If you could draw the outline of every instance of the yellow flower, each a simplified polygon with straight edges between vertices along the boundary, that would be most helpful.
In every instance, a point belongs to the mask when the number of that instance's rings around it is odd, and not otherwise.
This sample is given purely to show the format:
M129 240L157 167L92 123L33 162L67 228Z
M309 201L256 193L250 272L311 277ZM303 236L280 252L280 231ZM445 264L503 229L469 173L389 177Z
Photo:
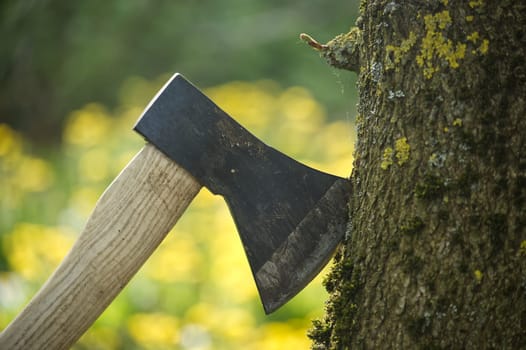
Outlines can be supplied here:
M232 303L244 303L256 297L257 292L249 266L240 240L232 218L225 206L216 212L215 222L213 226L216 231L210 240L211 248L211 254L214 258L214 262L210 268L213 282L217 287L218 293L228 293L230 299Z
M253 343L249 345L246 349L255 350L271 350L294 349L308 349L312 345L306 335L307 331L307 326L294 326L292 321L285 323L270 323L263 326L260 334Z
M66 143L79 146L89 147L100 143L110 136L112 121L110 117L101 105L93 103L86 105L83 109L73 112L69 117L65 126L63 137Z
M109 171L109 165L110 161L108 153L105 149L101 148L90 150L84 153L80 156L78 165L79 173L80 177L88 181L95 182L102 181L106 179L108 175Z
M153 313L149 314L145 313L139 313L131 316L128 322L128 330L132 338L141 346L145 348L171 348L179 342L179 323L177 319L169 315L158 313Z
M78 212L82 215L86 217L92 212L95 204L102 193L100 189L92 187L79 187L74 190L69 199L70 203L69 204Z
M63 228L42 226L28 223L20 223L15 226L14 230L5 237L5 246L8 261L15 271L19 273L25 278L29 280L43 280L51 271L56 266L60 263L73 244L74 237Z
M312 127L319 127L325 118L325 112L319 103L315 101L310 93L306 89L299 87L291 87L284 91L279 97L280 108L283 113L284 117L294 122L300 128L305 125L308 125Z
M189 282L198 278L197 272L203 263L198 249L195 245L193 240L181 232L171 232L164 242L160 246L145 266L145 273L152 278L158 281L167 283L181 281Z
M12 179L13 184L18 188L24 191L33 192L37 192L45 190L53 183L54 175L51 167L45 160L28 156L24 156L20 160L16 167L16 171Z
M6 124L0 123L0 157L5 157L14 154L20 154L22 147L22 141L20 135Z
M90 349L105 350L110 350L117 349L122 347L121 341L118 334L114 328L115 327L101 326L96 324L88 330L80 339L78 343L80 345L80 348Z
M255 326L255 319L247 307L228 307L222 308L202 302L191 307L185 315L185 322L199 325L213 333L233 343L238 344L250 341L254 338L256 329Z
M252 132L257 133L255 132L270 124L269 118L273 116L272 112L275 104L275 99L273 91L276 88L274 84L270 84L266 82L252 83L235 81L212 88L206 90L206 94L218 105L237 121Z

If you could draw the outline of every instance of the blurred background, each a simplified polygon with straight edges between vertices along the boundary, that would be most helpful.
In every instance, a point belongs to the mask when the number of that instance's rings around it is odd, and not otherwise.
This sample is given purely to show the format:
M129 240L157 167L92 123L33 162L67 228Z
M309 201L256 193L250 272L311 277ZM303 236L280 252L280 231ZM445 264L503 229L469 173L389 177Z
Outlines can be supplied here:
M295 158L321 170L347 177L351 171L356 97L354 75L329 68L315 52L297 38L304 31L324 43L354 24L358 2L290 1L167 1L123 0L106 1L28 0L4 0L0 5L0 223L0 329L5 327L39 288L71 247L103 190L141 147L144 143L131 129L145 106L174 72L181 72L237 120L265 142ZM282 309L270 316L265 316L232 219L222 199L204 190L136 277L77 344L75 349L301 349L310 347L306 334L312 319L322 316L325 294L320 277Z

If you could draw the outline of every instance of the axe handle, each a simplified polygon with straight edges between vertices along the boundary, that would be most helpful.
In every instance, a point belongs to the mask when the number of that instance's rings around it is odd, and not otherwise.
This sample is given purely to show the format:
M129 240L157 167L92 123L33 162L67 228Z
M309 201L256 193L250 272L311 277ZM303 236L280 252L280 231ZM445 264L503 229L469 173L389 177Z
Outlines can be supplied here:
M83 231L67 256L41 289L17 317L0 335L0 349L66 349L73 345L100 315L149 257L173 226L202 187L187 171L180 167L153 146L147 144L134 158L106 190L99 200Z

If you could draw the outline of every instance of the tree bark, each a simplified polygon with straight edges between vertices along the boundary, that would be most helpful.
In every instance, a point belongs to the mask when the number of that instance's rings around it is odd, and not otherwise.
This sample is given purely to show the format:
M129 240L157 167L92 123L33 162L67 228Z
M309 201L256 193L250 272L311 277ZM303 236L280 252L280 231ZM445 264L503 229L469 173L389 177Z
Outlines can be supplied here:
M356 121L358 135L352 179L353 191L350 200L350 222L348 236L325 283L330 295L324 319L315 321L310 334L314 349L526 349L526 4L522 1L470 1L364 0L355 28L324 45L310 42L333 66L359 71L359 114Z

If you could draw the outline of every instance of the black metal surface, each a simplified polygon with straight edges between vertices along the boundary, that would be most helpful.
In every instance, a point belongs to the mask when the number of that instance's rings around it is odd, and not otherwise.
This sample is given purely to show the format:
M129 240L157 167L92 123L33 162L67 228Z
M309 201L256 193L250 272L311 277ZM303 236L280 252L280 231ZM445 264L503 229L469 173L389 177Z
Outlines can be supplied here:
M181 75L176 74L151 102L136 125L135 130L190 173L204 186L225 198L233 217L240 235L266 311L274 311L269 305L279 299L276 293L290 294L290 290L280 290L303 287L314 277L313 272L294 274L293 270L301 270L307 265L318 272L329 258L335 246L342 239L343 227L337 233L327 234L329 223L334 221L334 216L343 216L340 220L346 220L341 210L331 212L322 208L323 215L314 215L316 220L298 230L305 218L312 214L331 187L338 181L339 187L349 187L346 180L310 168L264 144L230 117ZM279 264L279 279L309 279L295 283L296 287L273 278L264 283L274 285L278 288L262 287L266 272L263 268L290 241L289 236L295 232L296 237L294 246L287 247L287 251L294 250L295 257L289 266L285 260ZM333 205L345 208L346 197L340 194L333 199L339 202ZM318 243L330 239L321 251L313 255L312 250L320 249ZM303 244L301 231L307 231ZM303 256L306 262L297 256ZM305 266L293 266L301 263Z

